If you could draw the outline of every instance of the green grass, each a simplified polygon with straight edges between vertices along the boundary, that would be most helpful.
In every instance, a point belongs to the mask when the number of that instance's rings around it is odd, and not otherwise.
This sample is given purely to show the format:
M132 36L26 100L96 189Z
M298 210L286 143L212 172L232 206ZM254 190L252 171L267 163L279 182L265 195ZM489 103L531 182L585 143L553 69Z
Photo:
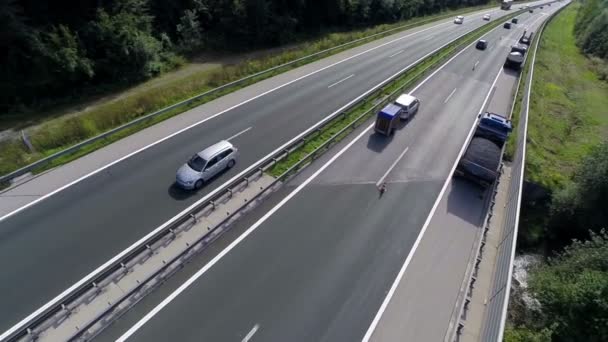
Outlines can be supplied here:
M277 177L281 175L300 161L312 158L311 153L322 153L322 151L315 151L346 127L356 121L360 123L374 116L377 112L372 110L378 102L388 97L392 99L397 91L403 91L414 84L429 72L453 55L463 47L474 41L497 26L502 25L502 20L486 25L476 30L454 42L437 53L428 57L416 66L396 79L368 98L364 101L347 112L345 116L324 128L324 129L309 137L305 143L286 157L277 162L269 171L272 176ZM339 135L332 143L337 142L347 136L350 131L346 130ZM509 18L515 16L515 14L506 17Z
M545 30L541 41L536 61L529 118L526 175L529 180L552 190L563 187L569 180L577 166L585 155L604 138L608 136L608 83L599 79L595 72L597 65L593 65L591 60L582 54L576 46L573 31L575 19L579 4L573 4L558 14Z

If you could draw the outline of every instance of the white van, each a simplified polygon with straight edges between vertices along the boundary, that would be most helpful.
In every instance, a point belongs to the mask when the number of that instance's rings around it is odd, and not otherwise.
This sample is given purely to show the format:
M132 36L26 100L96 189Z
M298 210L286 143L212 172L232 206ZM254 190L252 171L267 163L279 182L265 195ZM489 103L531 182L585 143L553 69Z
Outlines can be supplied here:
M401 120L407 120L411 118L411 116L415 114L418 110L420 102L417 98L411 95L407 94L401 94L394 103L402 108L400 116Z

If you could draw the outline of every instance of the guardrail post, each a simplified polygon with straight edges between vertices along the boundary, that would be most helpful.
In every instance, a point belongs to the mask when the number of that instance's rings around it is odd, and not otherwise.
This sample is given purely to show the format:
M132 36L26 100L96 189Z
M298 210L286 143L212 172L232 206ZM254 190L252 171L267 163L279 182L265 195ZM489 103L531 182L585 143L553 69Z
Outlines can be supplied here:
M189 215L191 219L192 219L194 224L195 224L199 221L198 220L194 213L190 213L190 215Z

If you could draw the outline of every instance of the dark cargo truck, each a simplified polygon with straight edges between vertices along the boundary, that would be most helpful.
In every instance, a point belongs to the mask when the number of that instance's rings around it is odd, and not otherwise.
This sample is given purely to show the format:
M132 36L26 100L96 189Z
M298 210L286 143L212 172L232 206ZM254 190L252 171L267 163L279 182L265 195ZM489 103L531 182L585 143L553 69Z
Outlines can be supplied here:
M464 154L460 160L455 171L455 176L466 178L480 185L485 188L493 183L499 175L502 156L502 149L508 137L508 135L512 130L512 123L504 117L498 114L486 112L481 116L473 136Z
M511 50L505 61L504 67L509 69L518 70L520 69L523 63L525 58L525 54L527 50L526 46L522 45L513 45Z

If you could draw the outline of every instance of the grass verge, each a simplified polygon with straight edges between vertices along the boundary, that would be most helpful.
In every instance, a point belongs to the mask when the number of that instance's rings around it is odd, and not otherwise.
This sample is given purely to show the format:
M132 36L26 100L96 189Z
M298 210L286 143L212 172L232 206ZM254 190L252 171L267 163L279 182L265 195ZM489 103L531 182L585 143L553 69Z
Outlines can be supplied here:
M403 74L357 105L346 112L344 116L307 138L306 142L286 157L276 163L269 171L272 176L278 177L301 161L312 157L318 149L332 139L334 144L347 136L350 131L339 133L354 122L360 122L373 117L376 113L374 109L379 102L386 98L393 99L397 93L411 87L429 72L463 48L496 27L501 25L504 21L500 20L486 25L453 42L449 45L435 54L428 57L413 68ZM507 19L518 15L512 14Z
M535 73L532 85L532 96L530 104L526 173L527 179L554 191L567 184L577 166L589 151L608 135L608 82L600 80L595 70L597 61L592 60L582 54L576 45L573 29L577 12L580 5L576 3L569 6L560 13L548 24L542 37L536 59Z
M457 13L465 13L495 6L495 4L450 11L446 11L430 16L415 18L405 22L381 25L363 30L340 33L331 33L318 40L301 44L297 48L269 57L244 62L236 65L223 67L218 70L200 72L158 88L150 89L98 107L81 115L68 118L59 118L42 125L34 130L27 131L35 150L31 152L19 141L12 140L0 142L0 175L6 174L71 146L79 142L107 131L149 113L232 81L304 56L355 40L368 37L387 30L397 29L386 34L375 36L344 48L331 51L332 54L423 24L431 20L450 16ZM213 94L191 104L161 116L163 120L183 112L191 108L264 79L325 57L330 54L324 54L253 79L220 93ZM73 160L129 135L122 132L90 145L72 154L57 159L49 165L34 171L38 172ZM160 121L157 117L147 122L135 126L125 131L131 134Z

